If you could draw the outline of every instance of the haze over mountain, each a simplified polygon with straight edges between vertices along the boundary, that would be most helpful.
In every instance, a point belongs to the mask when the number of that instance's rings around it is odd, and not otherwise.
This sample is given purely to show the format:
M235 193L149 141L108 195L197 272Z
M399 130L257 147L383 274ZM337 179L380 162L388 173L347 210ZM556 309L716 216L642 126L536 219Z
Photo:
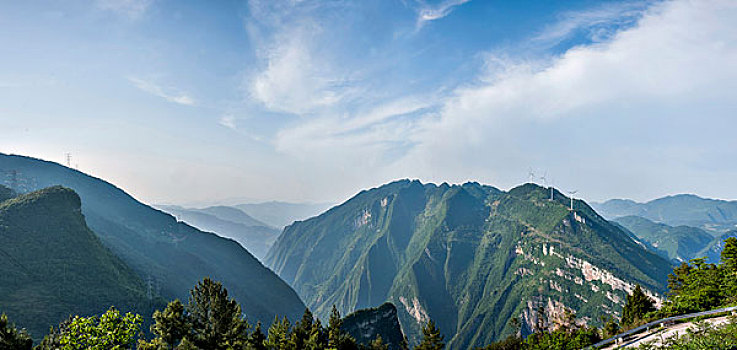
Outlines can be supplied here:
M669 193L695 193L705 196L737 199L737 188L728 185L737 175L737 151L734 84L737 79L737 6L730 0L610 1L522 1L442 0L308 1L278 0L208 1L97 0L80 1L0 1L0 39L6 49L0 53L0 150L65 163L68 151L71 165L114 183L148 203L211 203L224 198L251 198L257 201L342 202L357 191L399 178L416 178L430 183L480 181L508 189L526 179L530 167L555 179L556 188L580 190L578 196L594 200L623 197L641 200Z
M221 281L231 294L243 307L243 311L250 321L262 320L269 323L276 315L285 316L295 319L302 314L305 306L292 289L236 242L210 233L202 232L140 202L109 183L57 164L27 157L0 154L0 172L14 175L6 180L14 189L22 187L22 191L59 185L73 189L81 199L81 208L88 225L104 244L144 280L151 283L156 293L167 299L179 298L186 301L190 289L205 276Z
M683 225L701 228L715 236L737 228L737 201L729 201L704 198L691 194L680 194L665 197L642 203L624 199L614 199L599 203L592 203L593 207L603 216L609 219L615 219L625 216L639 216L655 222L663 223L672 226L679 226Z
M146 315L165 305L162 299L152 292L143 280L119 258L110 252L87 226L81 211L81 200L72 190L57 186L22 195L12 199L6 195L0 197L0 312L5 313L23 327L38 341L53 327L72 315L97 315L114 306L125 312L131 311ZM0 192L5 192L6 188L0 185Z
M588 323L597 324L601 316L617 314L635 284L641 284L652 294L665 292L665 278L672 268L668 261L640 246L618 227L603 219L582 201L575 201L575 212L568 211L569 199L558 192L554 192L555 200L549 202L550 190L527 183L507 192L476 183L457 185L436 185L404 180L361 192L346 202L316 217L287 227L267 255L265 262L294 288L317 314L324 317L334 303L343 313L389 301L397 305L400 323L412 342L417 340L420 326L429 319L435 320L448 341L450 349L463 349L486 344L512 332L508 319L519 318L527 334L536 324L538 307L542 307L550 320L561 316L565 308L571 308Z
M317 215L330 208L333 205L329 203L292 203L286 202L272 201L270 202L243 204L233 206L247 213L251 216L272 226L282 228L290 224L295 221L301 221Z
M633 233L637 238L647 243L649 248L666 258L679 262L687 261L698 256L696 255L716 238L705 231L695 227L685 226L677 226L675 227L660 223L656 223L640 216L625 216L615 219L614 221ZM718 262L718 254L717 261L709 261L714 263Z
M259 260L263 258L281 231L251 217L244 212L234 207L220 206L209 207L200 209L189 209L177 206L158 205L158 208L174 216L178 219L201 230L215 233L220 236L230 238L238 242Z

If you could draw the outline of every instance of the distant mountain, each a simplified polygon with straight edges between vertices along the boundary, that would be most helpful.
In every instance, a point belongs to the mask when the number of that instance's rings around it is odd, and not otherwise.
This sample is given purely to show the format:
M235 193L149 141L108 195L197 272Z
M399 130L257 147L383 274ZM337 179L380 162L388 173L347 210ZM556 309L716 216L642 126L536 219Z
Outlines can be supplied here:
M174 216L178 219L203 231L212 232L220 236L235 240L260 260L264 257L281 231L252 218L238 209L229 207L212 207L201 209L189 209L176 206L158 206L158 208Z
M263 222L252 217L242 210L234 207L226 206L212 206L196 210L202 212L207 213L215 216L221 219L241 224L248 226L260 226L267 227L270 225Z
M607 219L614 219L625 216L640 216L655 222L664 223L671 226L679 226L683 225L701 228L716 236L737 228L737 201L728 201L702 198L695 195L681 194L657 199L644 203L639 203L631 200L615 199L600 203L592 203L593 208Z
M87 226L81 211L80 198L72 190L60 187L52 187L10 199L5 195L0 204L0 312L6 313L22 327L26 327L38 342L51 328L72 315L90 315L101 314L113 305L124 311L133 311L149 316L155 309L165 306L164 301L151 293L144 281L120 259L103 246L99 239ZM0 194L8 194L7 188L0 186Z
M157 293L168 300L176 298L186 300L190 289L205 276L221 281L231 294L243 307L244 312L252 323L258 320L269 322L277 315L287 316L291 319L299 318L304 309L304 305L292 289L236 242L210 233L206 233L180 222L173 217L139 202L111 184L58 164L27 157L0 154L0 172L11 174L5 182L22 190L60 185L73 189L81 198L82 211L90 228L97 234L103 244L135 271L140 278L151 283Z
M705 257L707 262L712 263L716 263L720 262L722 249L724 248L724 240L730 237L737 237L737 229L723 234L714 238L713 240L702 249L693 256L696 257Z
M626 216L615 219L615 221L633 233L641 240L645 242L655 251L662 256L678 262L687 261L698 256L699 252L712 242L715 238L710 234L705 231L698 228L687 226L677 226L675 227L660 223L659 224L639 216Z
M245 212L252 217L267 224L275 227L282 228L290 224L295 221L301 221L317 215L330 208L333 204L325 203L293 203L273 201L269 202L235 205L235 207Z
M619 314L627 294L639 283L652 295L665 291L666 277L673 267L668 261L642 247L620 228L603 219L582 201L575 201L575 212L568 211L569 199L556 191L554 201L548 201L549 190L532 184L523 185L507 192L476 183L460 185L436 185L404 180L361 192L346 202L314 218L292 224L286 228L266 257L265 262L290 283L317 314L325 318L334 303L342 313L381 304L387 300L398 306L399 321L412 343L418 340L421 326L429 319L435 320L447 340L449 349L466 349L485 345L513 332L510 320L518 317L526 334L535 328L540 307L549 319L560 317L566 308L571 308L589 324L599 324L600 316Z
M341 329L350 334L360 344L367 345L378 337L376 336L381 336L383 343L389 347L389 350L397 350L402 349L402 344L405 339L398 319L396 307L390 303L385 303L378 307L359 310L345 317Z

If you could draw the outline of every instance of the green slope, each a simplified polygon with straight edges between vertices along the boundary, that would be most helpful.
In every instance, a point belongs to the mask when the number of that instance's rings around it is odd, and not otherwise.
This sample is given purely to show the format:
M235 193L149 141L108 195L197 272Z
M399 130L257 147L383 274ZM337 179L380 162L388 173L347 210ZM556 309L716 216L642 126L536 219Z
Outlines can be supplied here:
M645 242L655 251L662 256L678 262L687 261L696 257L701 257L697 254L713 241L714 237L710 234L698 228L687 226L677 226L675 227L660 223L656 223L642 217L636 216L625 216L614 220L618 223L623 226L633 233L640 239Z
M6 313L20 326L27 328L37 341L46 334L51 326L55 326L71 315L93 315L102 313L113 305L122 310L148 314L165 304L153 295L149 295L147 285L127 266L107 249L87 226L80 210L80 198L71 190L60 187L52 187L4 201L0 206L0 312Z
M296 319L303 313L304 305L296 293L274 273L263 265L235 241L204 232L177 221L174 217L139 202L123 191L109 183L57 164L27 157L0 154L0 171L14 173L25 188L38 188L59 185L74 189L81 197L82 209L89 226L97 235L105 246L118 256L145 281L151 281L157 293L168 300L176 298L186 300L190 289L205 276L221 281L235 299L243 306L244 312L250 321L271 322L276 314Z
M448 340L450 349L463 349L487 344L511 332L508 322L512 317L521 317L526 333L534 323L535 311L541 305L552 318L565 306L575 310L590 323L596 324L601 315L619 312L626 294L638 282L655 293L664 291L666 277L672 267L667 261L638 245L622 230L600 217L583 202L577 201L575 213L567 211L568 199L556 192L556 201L548 201L549 190L528 184L507 192L474 183L457 186L425 184L404 180L363 192L320 216L288 226L267 255L266 262L297 290L311 308L324 318L334 303L344 313L389 301L398 306L401 325L412 341L418 340L420 326L430 318L434 319Z

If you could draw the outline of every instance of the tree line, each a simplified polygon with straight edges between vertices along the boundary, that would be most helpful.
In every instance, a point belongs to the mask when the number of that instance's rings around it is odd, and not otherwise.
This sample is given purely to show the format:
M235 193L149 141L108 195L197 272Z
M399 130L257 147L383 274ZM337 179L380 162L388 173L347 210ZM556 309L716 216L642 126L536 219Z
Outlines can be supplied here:
M314 350L388 350L380 335L368 344L359 344L341 328L343 320L334 305L326 328L307 308L301 319L293 324L285 317L281 319L277 317L264 334L260 321L253 328L243 316L241 307L228 293L221 283L205 278L194 287L186 305L179 300L171 301L163 310L155 311L150 329L151 339L146 339L141 329L142 316L131 313L123 314L113 307L99 317L71 317L56 327L34 348L32 338L23 330L17 330L4 313L0 318L0 350L110 350L136 349L141 350ZM443 337L433 322L429 321L423 329L423 341L413 349L420 350L439 350L443 348ZM405 339L399 348L410 349Z
M368 344L359 344L348 334L341 329L342 319L334 305L326 327L307 308L301 319L293 324L286 318L276 318L265 334L259 321L253 328L244 317L240 305L228 295L227 290L218 282L205 278L195 286L186 305L178 300L171 301L163 310L154 312L150 339L146 339L141 331L142 316L130 313L122 314L113 307L99 317L71 317L56 327L34 348L30 336L23 330L18 330L3 313L0 317L0 350L75 350L79 349L106 350L110 349L167 350L324 350L383 350L389 348L379 336ZM516 333L481 349L489 350L579 349L656 319L688 313L708 310L737 303L737 238L731 237L726 239L719 264L707 264L703 258L694 259L675 268L668 278L669 293L662 307L657 309L653 300L644 293L638 284L628 296L619 321L611 317L604 320L601 328L580 325L573 311L568 310L563 318L551 324L545 320L543 310L538 310L538 322L533 333L523 339L519 319L513 318L510 322ZM440 350L444 348L444 338L431 319L422 329L422 339L414 350ZM406 339L398 347L409 349Z

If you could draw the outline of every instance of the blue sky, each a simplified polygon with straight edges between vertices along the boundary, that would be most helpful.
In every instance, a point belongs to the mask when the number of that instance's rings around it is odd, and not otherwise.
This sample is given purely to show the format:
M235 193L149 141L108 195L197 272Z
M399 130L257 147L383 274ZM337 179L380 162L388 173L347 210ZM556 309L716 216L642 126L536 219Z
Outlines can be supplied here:
M228 1L90 0L0 2L0 123L0 152L28 155L63 163L68 151L78 169L113 182L146 202L189 204L269 200L340 202L362 189L400 178L453 183L474 180L506 189L527 180L528 169L547 176L559 189L578 189L582 197L593 200L621 197L643 200L683 192L737 200L737 139L733 130L737 130L737 2L729 1L515 1L447 0L344 1L276 0Z

